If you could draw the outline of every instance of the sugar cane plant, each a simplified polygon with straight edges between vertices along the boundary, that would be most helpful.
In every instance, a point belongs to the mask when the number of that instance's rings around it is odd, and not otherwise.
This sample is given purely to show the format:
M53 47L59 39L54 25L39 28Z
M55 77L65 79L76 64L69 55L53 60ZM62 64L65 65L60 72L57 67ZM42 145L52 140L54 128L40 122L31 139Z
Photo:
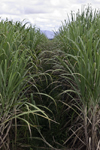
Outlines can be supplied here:
M59 34L60 33L57 37L60 44L60 46L62 50L62 57L60 56L55 56L59 59L58 63L61 69L62 66L63 72L60 76L64 79L70 83L71 89L66 90L61 93L62 94L67 93L71 96L74 101L73 104L69 105L67 103L63 102L66 106L72 109L78 116L76 117L77 123L77 129L75 126L73 129L74 123L71 128L70 126L70 131L72 131L72 135L68 138L71 139L73 135L75 137L72 141L74 147L76 142L77 144L77 138L80 143L77 148L82 149L81 145L81 143L85 149L85 146L87 150L96 150L99 144L100 140L100 136L99 132L100 128L100 118L99 120L100 114L100 61L100 14L99 12L95 10L95 12L89 5L89 7L85 9L81 14L78 10L77 14L72 13L71 16L71 20L68 21L70 22L65 22L59 30ZM73 93L77 94L76 98L71 95ZM69 141L67 138L64 144ZM83 131L84 135L83 137L82 133Z
M32 136L31 127L35 127L37 130L39 125L36 120L37 116L43 117L47 119L49 119L47 115L42 110L37 107L35 103L30 103L30 97L32 100L32 96L30 96L27 93L30 87L34 86L34 83L30 85L30 81L31 77L29 72L31 67L30 62L31 62L31 58L28 54L30 49L35 49L37 44L41 41L41 35L39 31L34 28L28 27L30 28L25 29L25 25L23 25L19 22L14 23L7 20L5 21L2 20L0 23L0 149L2 149L9 150L13 144L14 142L14 146L13 149L17 149L16 145L17 141L17 126L23 126L24 128L25 124L26 124L29 130L30 136ZM14 135L11 131L14 126ZM32 122L30 118L30 113L33 119ZM21 120L19 124L16 119ZM23 123L21 124L24 120L24 125ZM11 133L13 134L11 137ZM34 70L34 65L33 68Z
M16 22L5 20L6 21L1 20L0 25L0 149L3 150L17 149L23 147L27 149L48 149L48 145L52 149L65 149L69 148L81 150L85 149L88 150L99 150L100 144L100 11L94 10L89 6L82 11L78 11L75 15L72 11L71 16L62 25L59 29L59 31L55 36L54 40L50 41L35 27L30 26L26 27L27 23L21 22Z

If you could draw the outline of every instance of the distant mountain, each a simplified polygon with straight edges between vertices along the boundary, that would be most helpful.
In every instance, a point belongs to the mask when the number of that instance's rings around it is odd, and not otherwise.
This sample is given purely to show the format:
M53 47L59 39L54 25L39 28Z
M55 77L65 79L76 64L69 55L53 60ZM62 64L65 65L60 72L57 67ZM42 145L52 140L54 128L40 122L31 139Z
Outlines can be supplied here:
M55 35L53 31L45 30L41 30L41 32L45 34L48 39L53 39Z

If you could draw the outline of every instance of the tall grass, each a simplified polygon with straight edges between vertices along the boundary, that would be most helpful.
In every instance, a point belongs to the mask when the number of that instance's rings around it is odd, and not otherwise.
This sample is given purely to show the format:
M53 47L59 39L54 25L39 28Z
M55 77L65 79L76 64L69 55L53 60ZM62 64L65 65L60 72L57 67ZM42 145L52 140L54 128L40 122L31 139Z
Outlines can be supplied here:
M98 150L100 141L100 132L99 134L100 126L100 110L100 95L99 91L100 85L100 15L99 11L94 10L89 6L81 12L79 11L75 14L71 12L71 20L65 21L59 29L59 32L51 42L44 35L40 33L40 30L35 27L29 26L26 28L26 23L21 22L5 21L1 20L0 25L0 112L1 116L0 123L0 149L18 149L18 147L24 147L24 149L49 149L58 149L69 148L81 150L83 149L92 150Z
M60 33L58 37L59 43L61 44L63 53L64 56L62 58L58 57L59 62L59 66L62 66L63 70L65 70L65 73L61 74L62 78L64 78L66 82L68 79L71 87L73 87L69 90L63 91L63 93L74 93L78 96L78 100L73 97L74 101L75 99L74 105L70 106L67 104L63 102L66 105L74 110L77 110L77 113L80 121L81 118L80 126L78 131L77 127L73 132L77 139L78 138L83 145L86 145L86 149L89 150L95 150L99 142L99 132L98 134L99 128L99 109L100 95L99 93L100 83L100 39L99 35L100 31L100 25L99 27L100 21L100 13L96 11L93 11L91 7L89 5L89 7L85 9L81 14L78 10L78 13L76 15L72 14L71 18L73 19L67 23L63 24L59 31ZM83 127L84 138L79 134L81 133L79 130L82 130Z
M48 120L49 119L45 112L36 106L35 102L30 104L31 98L33 102L34 101L32 98L31 94L27 94L29 90L32 86L37 86L30 83L32 78L34 81L34 76L32 77L30 73L30 69L35 67L34 65L32 68L31 60L31 56L27 54L29 54L29 50L33 50L34 51L41 40L41 35L39 31L34 28L30 26L29 28L25 28L25 23L23 26L21 22L12 23L14 22L9 22L8 20L4 21L2 20L0 23L0 76L0 116L1 114L0 121L0 149L4 149L9 150L12 144L14 143L14 149L17 149L17 135L18 129L17 131L18 126L26 126L22 123L24 120L24 124L26 124L30 134L31 137L32 135L31 127L38 129L39 123L35 121L38 116L39 116ZM12 136L15 136L14 140L12 140ZM19 124L17 120L21 120ZM13 129L14 131L14 135L12 132ZM31 122L31 118L35 118L32 120ZM13 135L9 135L12 133ZM14 125L14 129L13 128Z

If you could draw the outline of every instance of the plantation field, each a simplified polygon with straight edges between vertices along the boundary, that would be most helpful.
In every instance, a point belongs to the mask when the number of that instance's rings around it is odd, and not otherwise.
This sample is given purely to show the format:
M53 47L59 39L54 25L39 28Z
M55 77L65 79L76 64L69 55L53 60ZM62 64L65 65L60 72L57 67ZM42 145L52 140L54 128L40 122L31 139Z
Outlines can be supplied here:
M59 34L57 34L53 40L48 40L45 35L41 33L39 29L31 25L27 27L27 23L21 22L16 22L5 20L1 20L0 25L0 116L0 150L100 150L100 12L95 10L95 12L89 5L83 12L71 13L71 19L65 21L59 29Z

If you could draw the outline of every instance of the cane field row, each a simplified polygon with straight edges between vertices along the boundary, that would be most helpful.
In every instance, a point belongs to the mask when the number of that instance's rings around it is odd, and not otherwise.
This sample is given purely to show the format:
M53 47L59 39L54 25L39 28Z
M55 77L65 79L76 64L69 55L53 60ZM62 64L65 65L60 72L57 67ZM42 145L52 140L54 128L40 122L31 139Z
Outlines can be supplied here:
M82 11L75 13L72 12L59 29L59 32L55 36L53 40L49 40L36 26L28 25L22 21L23 22L16 22L5 20L1 20L0 25L0 149L3 150L100 150L100 12L92 9L93 8L89 6Z

